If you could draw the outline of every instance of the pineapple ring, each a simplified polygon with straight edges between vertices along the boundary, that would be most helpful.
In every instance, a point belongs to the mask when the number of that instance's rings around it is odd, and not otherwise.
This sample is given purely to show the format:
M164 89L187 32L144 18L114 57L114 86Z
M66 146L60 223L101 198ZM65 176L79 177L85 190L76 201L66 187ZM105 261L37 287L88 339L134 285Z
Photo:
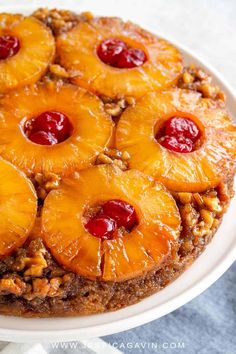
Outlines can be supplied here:
M113 123L109 116L104 110L104 106L100 99L88 92L76 86L51 82L48 82L24 88L6 95L1 101L0 116L0 155L17 166L28 175L39 173L54 173L62 175L66 175L77 170L83 169L91 166L94 162L98 153L102 151L109 142L113 131ZM55 145L43 145L35 144L26 137L24 133L24 126L27 120L29 120L43 112L53 110L60 111L68 116L73 126L73 131L71 135L67 140Z
M180 229L180 215L174 199L168 191L160 184L154 181L149 177L136 170L123 171L110 165L99 165L83 171L78 176L65 180L58 190L51 191L45 201L42 214L42 223L43 237L45 242L58 262L76 273L91 279L99 278L108 281L121 281L138 276L147 271L157 266L170 255L171 243L179 237ZM121 237L116 234L112 240L102 240L91 235L84 227L84 214L90 207L112 199L121 199L134 206L140 223L130 232Z
M0 256L5 256L10 254L15 250L21 247L26 240L34 224L37 210L37 197L33 186L29 179L28 179L10 163L0 158L0 217L1 221L0 234Z
M139 97L145 94L147 91L154 90L169 86L175 83L182 71L182 57L178 50L166 41L158 38L150 33L129 22L125 23L116 18L95 18L87 22L81 22L73 29L57 38L57 49L61 63L71 74L73 82L86 88L94 92L111 97L121 96L128 96ZM123 40L132 47L143 49L149 59L142 66L130 69L118 69L105 64L99 58L96 52L96 49L103 39L116 38Z
M142 98L135 106L128 109L123 113L118 124L116 135L116 145L118 149L128 151L131 157L130 162L130 167L140 170L161 182L168 188L175 191L190 192L199 192L216 187L223 178L227 178L228 171L234 171L235 166L236 148L236 128L225 111L217 107L215 103L208 99L202 99L198 93L177 89L156 93L151 93ZM161 126L169 117L174 115L188 117L196 122L202 132L201 146L193 152L183 154L171 151L160 145L155 138L157 126Z
M0 14L0 36L5 34L15 36L20 40L20 44L21 46L19 52L15 55L5 60L0 60L0 93L5 93L12 89L29 84L34 83L42 76L53 59L55 54L55 42L51 32L43 23L32 17L24 17L20 15L4 14Z

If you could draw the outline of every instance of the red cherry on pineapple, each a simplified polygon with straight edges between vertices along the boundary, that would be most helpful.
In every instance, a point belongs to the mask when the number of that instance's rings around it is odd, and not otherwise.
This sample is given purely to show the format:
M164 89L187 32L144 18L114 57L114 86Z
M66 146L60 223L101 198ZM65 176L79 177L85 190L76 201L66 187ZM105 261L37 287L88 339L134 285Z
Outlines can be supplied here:
M138 221L136 213L134 207L126 202L125 202L121 200L108 200L102 207L102 213L116 221L118 227L124 226L127 230L131 230L134 226L138 224Z
M182 153L187 153L192 152L194 147L193 142L189 139L182 136L177 137L173 136L167 136L167 135L159 139L159 143L166 148L172 151Z
M180 135L192 140L192 142L196 142L200 135L200 131L197 125L191 120L190 119L176 116L166 121L165 126L165 135L178 137Z
M37 144L44 145L53 145L58 143L57 139L50 133L49 133L42 131L38 131L38 132L31 134L29 138L31 141Z
M145 52L142 50L141 49L129 48L129 49L122 51L122 52L119 56L118 62L117 65L118 68L132 68L137 67L143 65L146 60L147 60Z
M105 63L114 67L119 68L131 68L139 66L143 64L147 59L145 52L143 50L135 48L128 48L128 45L124 41L117 39L107 39L100 44L97 50L98 57Z
M34 139L34 142L39 143L40 139L38 136L42 137L41 141L45 141L43 145L52 145L56 143L59 143L67 139L71 134L72 130L72 126L67 116L61 112L53 111L46 111L38 116L30 122L27 122L27 126L25 130L27 135L30 140ZM43 131L45 133L50 137L47 139L45 134L42 134ZM49 142L46 144L46 140ZM34 137L37 133L36 138ZM51 138L54 137L54 139Z
M116 66L117 61L120 54L123 50L127 48L127 46L125 42L121 40L115 39L107 39L102 42L99 46L97 52L98 56L103 62L112 66Z
M117 227L115 220L114 220L107 216L103 215L95 215L95 216L89 219L85 226L85 227L89 233L98 238L107 239L111 239L113 234Z
M2 35L4 36L0 36L0 60L3 60L11 57L18 53L18 52L20 48L20 43L18 38L14 36L6 35Z
M32 132L32 133L43 130L41 131L49 132L52 134L57 138L58 142L61 142L67 139L70 135L72 128L71 124L67 116L64 114L60 112L54 111L46 111L38 116L34 119L31 126Z

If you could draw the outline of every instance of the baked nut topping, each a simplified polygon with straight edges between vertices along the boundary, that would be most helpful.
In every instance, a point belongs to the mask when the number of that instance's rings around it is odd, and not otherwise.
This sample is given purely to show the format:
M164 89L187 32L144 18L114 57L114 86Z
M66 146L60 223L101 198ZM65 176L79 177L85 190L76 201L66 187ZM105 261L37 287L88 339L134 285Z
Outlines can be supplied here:
M52 31L56 36L62 33L64 33L70 30L75 26L76 26L79 21L87 21L93 17L91 13L87 12L82 13L79 15L72 12L72 11L56 9L41 8L37 10L32 14L35 18L36 18L41 21L52 30Z
M13 294L17 296L21 296L24 291L25 287L25 285L20 279L16 278L4 278L0 279L0 293L3 294Z
M181 88L200 92L203 98L209 98L218 101L219 104L223 106L225 105L225 96L224 92L221 91L219 87L212 82L212 79L210 75L206 73L203 69L197 67L193 64L189 65L191 66L185 68L181 78L179 80L178 86Z
M40 8L30 16L0 13L0 294L0 314L33 317L69 316L95 314L100 312L116 310L135 303L166 286L183 272L203 251L218 229L232 197L236 155L236 129L226 109L225 95L207 72L193 64L184 67L180 51L171 44L130 22L125 22L118 18L94 17L90 12L77 14L72 11Z
M124 151L122 152L117 149L110 149L106 148L104 151L104 153L99 154L96 161L96 164L113 164L118 167L122 170L124 171L128 169L129 162L130 156L128 152L126 151Z

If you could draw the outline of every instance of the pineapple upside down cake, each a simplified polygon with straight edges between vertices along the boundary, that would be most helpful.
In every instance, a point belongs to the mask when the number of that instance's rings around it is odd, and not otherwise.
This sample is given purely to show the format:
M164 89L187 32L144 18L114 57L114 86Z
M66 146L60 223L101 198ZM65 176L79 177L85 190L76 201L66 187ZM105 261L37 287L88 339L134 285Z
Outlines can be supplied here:
M232 198L236 156L236 128L226 110L224 94L207 73L194 65L184 66L179 50L166 41L129 22L124 22L118 18L94 17L89 13L76 14L65 10L39 9L30 16L0 13L0 314L33 317L68 316L82 315L115 310L137 302L163 288L185 270L201 253L213 237Z

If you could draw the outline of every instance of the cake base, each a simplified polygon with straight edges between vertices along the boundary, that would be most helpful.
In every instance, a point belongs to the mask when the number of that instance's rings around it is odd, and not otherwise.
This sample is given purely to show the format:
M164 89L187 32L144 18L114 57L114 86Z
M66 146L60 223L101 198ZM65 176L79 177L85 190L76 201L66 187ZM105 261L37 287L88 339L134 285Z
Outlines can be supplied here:
M183 225L181 236L177 244L173 246L172 253L168 260L157 269L148 272L140 277L122 282L116 282L92 281L68 271L57 264L43 244L42 240L34 236L36 231L27 244L14 255L3 259L0 265L0 314L30 317L48 317L86 315L117 310L140 301L144 298L162 289L184 272L203 251L214 235L218 228L229 203L233 195L233 177L226 183L221 185L215 190L209 191L203 194L179 193L174 195L180 210ZM218 211L214 213L215 217L209 229L204 228L203 220L199 217L198 224L189 213L193 212L200 215L200 210L206 206L199 207L198 201L203 197L208 197L213 203L207 206L212 209L214 204Z

